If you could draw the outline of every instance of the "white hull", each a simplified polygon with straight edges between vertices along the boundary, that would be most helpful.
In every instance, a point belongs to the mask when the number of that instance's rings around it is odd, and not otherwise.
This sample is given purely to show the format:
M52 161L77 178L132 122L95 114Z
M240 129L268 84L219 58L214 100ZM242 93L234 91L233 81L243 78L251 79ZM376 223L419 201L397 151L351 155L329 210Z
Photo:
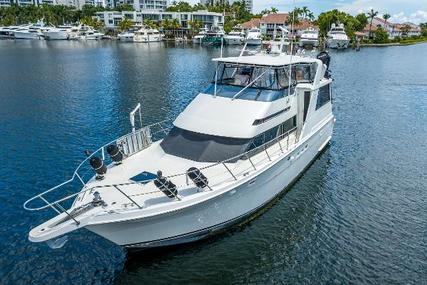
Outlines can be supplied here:
M200 37L197 36L193 38L192 41L193 43L197 44L201 44L202 42L204 37L200 36Z
M328 39L328 47L334 49L344 49L348 48L349 42L349 40L341 39Z
M246 39L247 46L248 45L260 45L262 44L262 40L260 39Z
M243 43L243 40L241 38L237 37L230 38L226 37L225 36L225 40L226 44L231 45L239 45Z
M43 33L46 39L49 40L67 40L69 36L67 32L65 31L48 31Z
M162 37L156 36L149 37L143 36L135 36L134 38L134 42L141 43L157 42L161 42L162 41Z
M319 43L318 39L300 39L299 44L301 47L306 46L312 46L316 47L320 44Z
M88 229L105 238L117 244L131 248L145 248L172 245L194 241L210 235L219 230L238 222L252 214L264 206L278 195L297 178L309 166L312 161L327 144L332 134L334 120L331 115L321 128L307 138L303 140L292 150L288 154L284 154L272 161L268 166L255 172L222 194L203 203L192 206L170 214L165 214L146 219L86 226Z
M41 39L44 37L41 35L36 33L32 33L26 32L15 31L14 34L15 39Z
M128 35L122 36L124 35L119 35L119 40L122 42L133 42L134 40L134 36L132 35Z

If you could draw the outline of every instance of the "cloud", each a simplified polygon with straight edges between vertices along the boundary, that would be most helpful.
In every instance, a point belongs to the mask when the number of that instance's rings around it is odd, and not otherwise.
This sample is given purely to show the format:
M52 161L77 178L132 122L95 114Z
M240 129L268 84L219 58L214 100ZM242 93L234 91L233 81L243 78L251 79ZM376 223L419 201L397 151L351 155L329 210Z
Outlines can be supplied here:
M392 15L392 17L390 19L391 22L398 23L410 22L418 24L421 23L427 22L427 11L419 10L407 16L404 12L402 12Z

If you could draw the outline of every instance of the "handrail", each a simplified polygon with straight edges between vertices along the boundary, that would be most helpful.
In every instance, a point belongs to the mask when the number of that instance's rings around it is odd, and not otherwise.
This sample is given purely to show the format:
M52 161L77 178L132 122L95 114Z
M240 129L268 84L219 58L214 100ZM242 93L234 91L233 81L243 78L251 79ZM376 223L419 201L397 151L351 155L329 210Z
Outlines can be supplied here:
M31 211L39 211L51 207L57 212L58 212L56 208L52 207L53 204L59 205L59 203L63 202L79 195L96 189L112 187L116 189L118 186L139 185L144 185L155 180L155 178L150 179L143 182L129 182L95 186L90 188L88 188L59 199L52 203L47 202L43 195L48 193L74 180L72 178L52 188L29 199L24 204L24 209ZM267 151L267 148L279 144L279 148L282 153L285 153L279 141L287 137L287 151L289 148L289 138L290 134L296 131L297 127L291 129L270 141L263 144L255 148L222 161L211 164L200 168L201 171L221 165L226 168L227 172L230 173L234 180L237 180L237 178L225 163L247 157L254 170L256 170L255 165L251 159L251 153L259 154L259 150L265 151L270 162L271 158ZM31 202L38 198L45 201L46 205L39 207L33 208L26 206ZM165 176L165 178L169 179L187 175L187 172ZM139 205L131 198L122 191L120 191L127 199L132 201L139 209L143 208Z
M133 133L128 133L107 143L100 147L85 158L77 167L74 171L71 178L45 191L34 196L26 201L23 205L24 209L29 210L40 210L48 207L51 205L46 205L45 207L37 208L30 208L26 205L38 198L44 201L43 195L50 193L57 189L74 181L77 177L82 184L84 189L86 184L78 173L81 167L91 158L97 153L101 151L103 152L106 147L111 144L119 140L123 139L132 134ZM158 125L161 129L159 132L165 130L162 128L162 124L172 121L172 119L167 119L162 121L151 124L144 127L145 128L152 128ZM61 202L65 200L61 199L57 201ZM151 135L158 133L158 132L155 132ZM77 194L82 192L80 190ZM54 202L50 204L55 204Z

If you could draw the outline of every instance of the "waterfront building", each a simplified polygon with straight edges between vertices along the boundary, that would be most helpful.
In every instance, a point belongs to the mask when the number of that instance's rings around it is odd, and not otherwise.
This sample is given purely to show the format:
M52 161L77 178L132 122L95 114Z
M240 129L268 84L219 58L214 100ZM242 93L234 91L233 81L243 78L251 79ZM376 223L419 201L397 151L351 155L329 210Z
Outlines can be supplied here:
M288 13L272 13L263 16L260 21L260 25L259 27L261 31L262 35L272 39L276 37L278 33L280 35L281 33L280 26L282 27L286 27L289 17Z
M203 26L209 28L223 26L224 22L223 14L205 11L185 12L173 12L150 10L142 10L140 11L124 11L120 12L116 11L109 11L97 12L96 15L97 19L103 22L106 28L114 29L118 27L119 23L126 18L131 20L136 24L141 24L147 19L157 22L160 22L164 20L173 20L175 19L179 21L180 25L183 29L187 29L189 26L188 21L198 21L202 22Z
M369 36L369 31L373 32L377 31L380 27L385 30L388 34L390 39L393 39L397 37L417 36L421 36L421 29L419 26L412 23L393 23L385 20L379 17L375 17L372 22L372 27L370 23L369 23L364 27L363 32L366 38L370 37ZM409 26L409 31L405 32L405 26Z

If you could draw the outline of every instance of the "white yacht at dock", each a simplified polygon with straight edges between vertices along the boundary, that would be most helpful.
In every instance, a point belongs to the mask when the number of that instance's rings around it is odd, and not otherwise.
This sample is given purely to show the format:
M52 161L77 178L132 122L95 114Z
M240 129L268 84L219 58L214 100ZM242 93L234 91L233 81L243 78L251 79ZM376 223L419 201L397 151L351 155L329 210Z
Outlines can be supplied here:
M340 24L338 25L332 24L330 31L328 32L328 36L327 43L328 47L334 49L345 49L348 47L350 40L346 33L344 28L344 24Z
M313 28L309 28L307 29L302 31L301 34L299 41L299 45L302 47L309 46L313 47L317 47L319 44L319 32Z
M87 27L87 29L81 31L78 37L79 40L100 40L103 38L104 34L100 32L89 27Z
M262 35L260 29L256 28L253 28L249 30L247 35L246 37L246 41L245 41L247 45L255 45L257 46L262 44Z
M68 40L73 26L72 26L62 25L64 26L59 26L55 28L52 28L43 32L43 34L46 40Z
M55 27L45 25L43 21L42 21L37 22L37 23L29 25L24 25L14 31L14 38L17 39L44 39L44 32L48 31Z
M134 40L135 31L134 29L130 29L125 31L124 31L118 34L118 39L122 42L133 42Z
M241 31L231 31L231 32L225 35L224 38L226 44L231 45L239 45L244 43L245 41L245 34Z
M132 132L107 144L94 152L87 152L88 157L80 164L70 179L26 201L23 207L28 210L52 209L56 216L31 230L29 234L30 241L41 242L57 238L79 229L85 228L117 244L129 249L165 246L190 242L210 236L227 227L245 220L265 206L295 181L328 144L331 139L335 119L332 111L331 88L332 80L328 71L329 55L324 51L314 58L279 53L273 54L260 53L255 55L212 59L216 66L216 75L205 91L200 93L172 123L165 121L139 128L135 127L135 116L139 122L142 115L140 105L130 113ZM82 175L91 167L97 176L87 179ZM73 183L81 183L80 187L72 195L68 190ZM51 200L62 192L63 198Z
M145 28L144 27L134 32L134 36L133 40L134 42L143 43L156 42L160 42L164 39L162 35L157 29Z

